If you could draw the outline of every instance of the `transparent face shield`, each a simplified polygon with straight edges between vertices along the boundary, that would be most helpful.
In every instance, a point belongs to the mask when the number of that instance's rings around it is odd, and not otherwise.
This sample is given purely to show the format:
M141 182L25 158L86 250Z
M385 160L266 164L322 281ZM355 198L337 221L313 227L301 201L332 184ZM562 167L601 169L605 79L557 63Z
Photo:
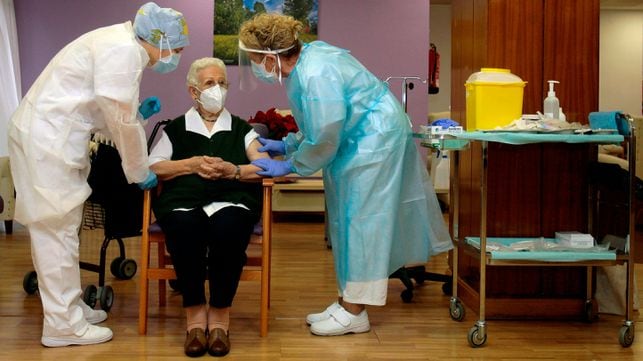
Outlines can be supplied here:
M238 52L239 56L239 80L240 90L247 92L256 89L259 81L270 84L282 83L281 60L280 54L284 53L293 48L295 45L282 49L273 50L269 49L264 50L247 48L240 40ZM268 58L271 58L270 64L275 64L267 66ZM272 54L272 57L267 56Z

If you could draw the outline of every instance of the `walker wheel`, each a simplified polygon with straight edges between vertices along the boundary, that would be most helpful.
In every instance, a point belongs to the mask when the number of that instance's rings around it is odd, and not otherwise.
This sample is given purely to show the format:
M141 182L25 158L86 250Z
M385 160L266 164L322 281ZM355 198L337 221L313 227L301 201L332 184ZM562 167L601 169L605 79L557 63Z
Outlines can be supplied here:
M132 278L136 273L137 269L137 265L135 260L131 259L124 259L120 264L119 271L120 275L120 279L128 280Z
M27 294L34 294L38 289L38 282L37 275L36 271L30 271L24 276L23 281L23 288Z
M101 288L100 297L100 303L101 307L104 311L109 312L113 304L114 298L114 293L112 287L107 285Z
M111 272L116 278L121 279L122 276L120 272L120 268L122 261L123 263L124 257L119 256L113 259L110 265L110 270Z
M118 279L127 280L131 279L135 275L137 270L137 266L136 262L132 259L127 259L121 256L114 258L110 265L110 270L113 275Z
M88 285L84 290L83 295L83 300L89 307L94 308L96 304L97 300L97 290L96 286L92 285Z

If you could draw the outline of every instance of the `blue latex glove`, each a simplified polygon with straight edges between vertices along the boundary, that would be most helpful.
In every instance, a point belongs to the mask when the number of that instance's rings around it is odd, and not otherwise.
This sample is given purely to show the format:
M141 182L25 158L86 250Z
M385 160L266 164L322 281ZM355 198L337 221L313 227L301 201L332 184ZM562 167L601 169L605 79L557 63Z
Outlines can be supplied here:
M154 96L151 96L142 101L140 105L138 110L139 112L145 120L157 113L161 110L161 103L158 97Z
M286 154L284 141L280 141L263 138L259 137L258 140L263 146L258 149L258 151L263 152L268 152L271 157L273 157Z
M258 171L257 174L262 176L279 177L284 176L293 172L291 160L284 161L280 160L276 160L268 158L261 158L250 162L254 165L263 169L263 171Z
M447 118L442 118L436 120L431 123L432 126L440 126L444 129L448 129L449 127L453 127L461 125L459 123L451 119Z
M148 171L148 174L146 178L143 182L138 183L139 188L143 190L150 189L158 185L158 181L157 177L155 173L151 171Z

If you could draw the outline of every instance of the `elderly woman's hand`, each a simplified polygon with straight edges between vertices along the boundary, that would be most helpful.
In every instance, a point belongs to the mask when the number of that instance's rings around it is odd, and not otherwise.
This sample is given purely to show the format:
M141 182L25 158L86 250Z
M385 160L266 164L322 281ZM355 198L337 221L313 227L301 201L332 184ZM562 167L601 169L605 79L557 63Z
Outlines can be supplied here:
M189 173L194 174L198 174L202 176L204 176L199 173L202 171L202 165L207 164L206 160L206 156L194 156L188 159L188 163Z
M201 177L212 180L221 179L232 179L235 177L236 169L235 165L220 158L216 157L203 156L202 158L203 162L199 166L198 173Z

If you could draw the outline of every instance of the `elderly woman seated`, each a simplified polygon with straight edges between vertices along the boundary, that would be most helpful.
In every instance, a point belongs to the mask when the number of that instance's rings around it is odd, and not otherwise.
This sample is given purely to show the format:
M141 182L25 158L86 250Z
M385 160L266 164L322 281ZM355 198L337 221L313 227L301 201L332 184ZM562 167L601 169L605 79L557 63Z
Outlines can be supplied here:
M207 352L214 356L223 356L229 352L230 344L228 337L230 307L238 287L240 275L246 260L246 250L254 225L259 220L261 209L261 187L256 172L262 169L248 163L256 159L269 156L259 151L258 135L246 121L229 113L224 106L228 86L225 64L217 58L201 58L192 63L187 76L187 90L195 105L184 114L168 123L150 155L150 167L162 182L162 190L153 207L156 216L166 236L167 247L173 262L182 294L187 320L187 335L184 347L187 356L201 356ZM206 303L205 288L206 277L209 281L209 307Z

